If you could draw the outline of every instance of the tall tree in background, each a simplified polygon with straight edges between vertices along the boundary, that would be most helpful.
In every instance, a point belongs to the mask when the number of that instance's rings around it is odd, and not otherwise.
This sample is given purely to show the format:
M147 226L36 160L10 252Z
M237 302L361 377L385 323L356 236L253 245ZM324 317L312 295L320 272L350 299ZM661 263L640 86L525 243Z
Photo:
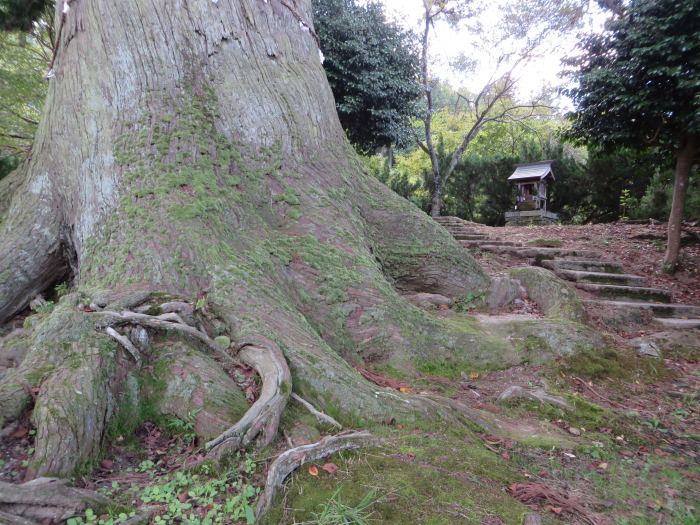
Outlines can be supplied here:
M668 223L668 238L664 264L665 270L674 271L679 259L681 226L689 179L700 150L700 40L697 35L700 24L700 2L680 0L634 0L610 20L604 33L590 36L581 43L582 55L569 61L577 70L572 74L578 85L568 91L577 109L572 115L573 124L569 136L583 143L598 144L611 149L623 146L638 149L657 148L675 159L675 179L672 206Z
M581 12L581 1L530 0L505 5L501 14L502 24L495 42L482 36L484 46L501 50L494 73L475 96L462 95L472 120L472 124L455 150L449 152L449 161L443 170L440 165L432 124L435 108L433 93L436 81L429 72L431 49L431 33L435 32L436 23L443 21L455 26L475 17L480 5L475 0L424 0L424 7L421 61L421 80L426 108L422 117L424 136L417 140L419 147L430 157L434 184L430 214L435 217L440 215L443 204L445 186L470 144L489 123L510 123L523 121L536 115L543 104L537 100L519 103L514 90L517 82L516 70L530 60L549 34L568 29L579 20ZM466 72L473 70L474 64L471 60L457 60L457 69Z
M415 36L387 20L380 3L371 2L363 6L357 4L355 0L313 0L314 20L324 58L324 67L336 102L336 106L341 123L352 143L365 153L381 147L409 141L410 119L415 113L415 105L421 94L418 78L419 62Z

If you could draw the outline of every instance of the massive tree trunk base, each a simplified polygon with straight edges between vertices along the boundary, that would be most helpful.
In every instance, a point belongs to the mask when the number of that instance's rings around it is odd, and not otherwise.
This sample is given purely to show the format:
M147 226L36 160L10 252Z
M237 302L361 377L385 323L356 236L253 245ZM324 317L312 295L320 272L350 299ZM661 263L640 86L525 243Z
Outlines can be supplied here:
M9 205L0 201L0 324L25 307L35 295L66 279L72 292L27 319L26 354L0 378L0 425L15 421L29 411L37 433L28 474L66 476L91 470L111 438L132 432L139 423L158 414L195 417L195 429L208 443L209 458L218 459L241 446L270 444L292 391L346 427L368 427L392 418L403 424L447 423L462 428L476 423L498 433L489 415L443 398L405 394L367 382L354 368L372 366L410 377L434 366L465 370L509 366L529 358L513 326L505 336L466 318L444 319L413 306L402 294L420 292L437 293L456 299L489 292L490 279L442 227L366 173L344 138L311 34L299 20L310 20L309 2L246 1L184 3L178 16L165 16L158 2L74 1L66 18L47 104L30 162L11 180L20 182ZM243 362L256 370L263 382L260 397L250 407L238 387L236 370Z

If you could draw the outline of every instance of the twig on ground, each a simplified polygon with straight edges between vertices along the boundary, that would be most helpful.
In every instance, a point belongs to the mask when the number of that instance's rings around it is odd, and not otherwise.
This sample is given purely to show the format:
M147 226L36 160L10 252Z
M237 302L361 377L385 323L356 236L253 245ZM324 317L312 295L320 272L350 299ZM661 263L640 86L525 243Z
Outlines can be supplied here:
M578 384L584 387L597 397L602 400L606 402L612 406L624 410L629 410L625 406L606 397L598 392L591 386L582 379L578 377L573 377L574 381Z

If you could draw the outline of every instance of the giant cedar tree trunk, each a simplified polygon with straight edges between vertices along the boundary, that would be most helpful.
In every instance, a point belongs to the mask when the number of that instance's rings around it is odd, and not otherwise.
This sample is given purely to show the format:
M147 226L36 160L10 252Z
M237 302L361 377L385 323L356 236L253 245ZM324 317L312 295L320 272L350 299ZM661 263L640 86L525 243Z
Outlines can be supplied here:
M319 57L308 0L123 0L74 0L65 20L45 110L29 162L12 178L23 182L15 191L0 232L0 323L19 311L38 293L60 280L71 279L74 292L63 298L51 313L33 317L26 359L0 379L0 423L15 419L31 406L31 388L38 389L32 416L37 429L34 472L65 475L97 455L111 419L126 403L123 393L141 373L119 344L104 333L108 322L95 308L116 311L171 299L199 301L192 323L212 337L223 334L231 339L230 353L247 345L281 349L292 370L293 388L339 418L381 419L388 413L406 417L431 407L382 393L352 368L370 358L411 373L415 360L447 358L455 362L483 362L493 358L470 331L445 324L410 305L398 293L404 290L436 292L455 297L486 289L489 281L468 254L428 217L363 172L346 143ZM218 364L201 342L149 326L149 346L133 327L117 327L139 341L146 361L200 359L190 372L216 377ZM129 398L129 404L140 403L150 392L144 389Z

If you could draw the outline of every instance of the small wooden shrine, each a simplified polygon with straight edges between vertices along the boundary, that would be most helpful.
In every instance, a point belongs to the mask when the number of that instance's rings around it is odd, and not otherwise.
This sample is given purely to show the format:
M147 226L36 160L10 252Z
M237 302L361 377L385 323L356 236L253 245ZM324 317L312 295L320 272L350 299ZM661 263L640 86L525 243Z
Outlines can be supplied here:
M548 186L555 180L552 168L553 161L549 160L533 163L516 165L515 172L507 179L516 185L516 203L513 210L505 213L506 224L510 225L531 224L547 224L557 222L558 215L547 210L548 200Z

